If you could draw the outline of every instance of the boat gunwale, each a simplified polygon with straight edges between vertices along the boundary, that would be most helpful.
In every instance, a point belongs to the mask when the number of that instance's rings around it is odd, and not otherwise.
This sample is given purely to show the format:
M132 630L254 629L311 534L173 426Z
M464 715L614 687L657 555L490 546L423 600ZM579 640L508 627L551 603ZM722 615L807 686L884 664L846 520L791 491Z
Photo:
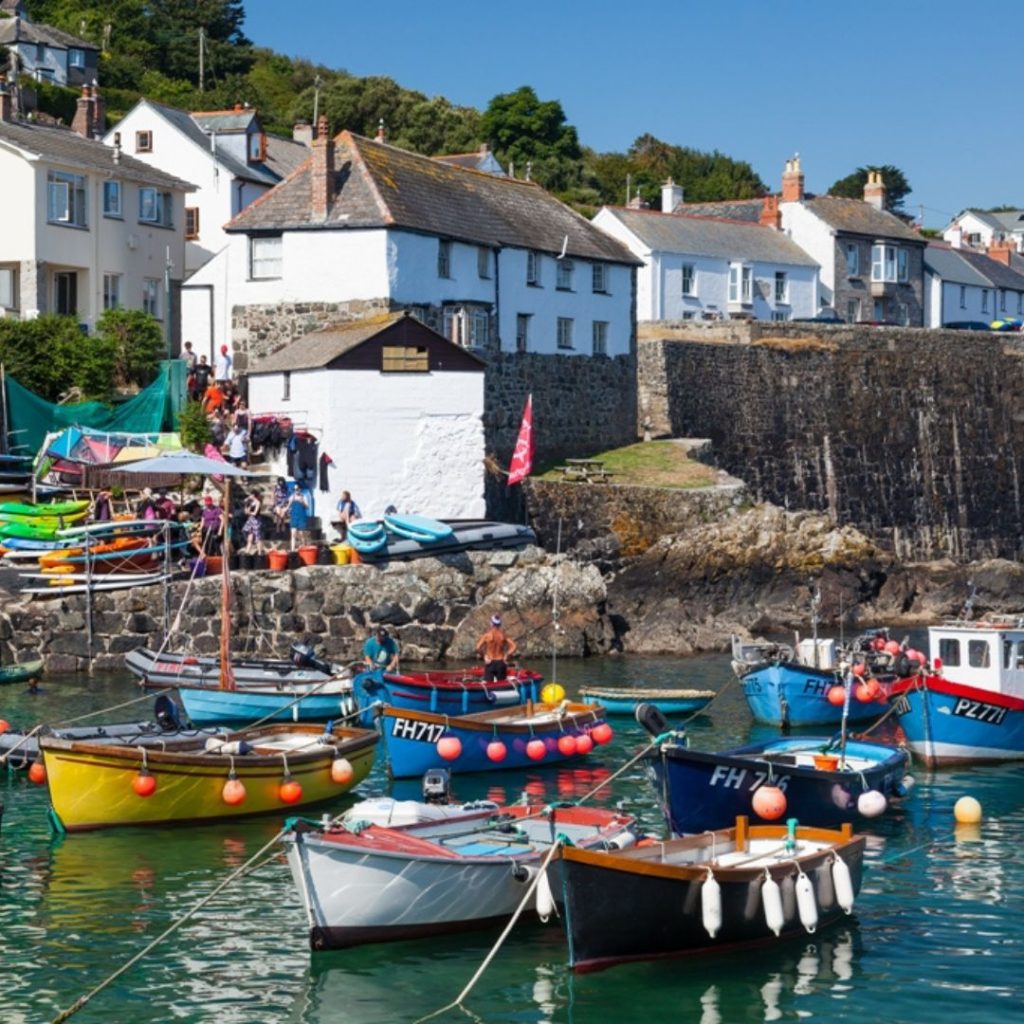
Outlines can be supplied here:
M502 732L529 734L537 732L563 732L566 725L577 725L589 721L595 724L605 720L605 710L601 704L569 703L562 718L545 717L539 722L504 722L514 708L520 708L524 705L513 705L491 710L458 715L447 714L416 709L397 708L387 705L381 709L381 718L403 718L435 724L445 724L448 729L459 729L472 732L492 732L496 728ZM533 704L535 714L539 708L544 716L554 715L559 705ZM406 737L389 735L388 739L402 740Z

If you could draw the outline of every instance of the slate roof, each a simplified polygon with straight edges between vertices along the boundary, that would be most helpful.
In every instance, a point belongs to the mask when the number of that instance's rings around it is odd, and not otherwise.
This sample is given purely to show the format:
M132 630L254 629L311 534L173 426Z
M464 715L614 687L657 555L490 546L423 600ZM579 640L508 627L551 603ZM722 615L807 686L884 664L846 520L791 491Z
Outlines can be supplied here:
M210 111L202 112L192 112L189 116L196 123L200 130L207 133L212 132L243 132L247 130L256 115L256 110L252 108L243 108L239 110Z
M710 217L660 213L655 211L605 207L625 226L654 251L747 260L770 263L817 267L816 262L785 234L756 224Z
M959 253L974 269L982 274L997 288L1024 291L1024 277L1019 272L979 251L968 249L960 249Z
M10 19L0 19L0 44L8 45L22 43L43 44L54 48L65 49L73 48L98 52L99 46L47 25L34 23L21 18Z
M188 192L195 191L196 186L173 175L166 173L122 152L118 162L114 161L115 148L84 137L69 129L42 125L30 122L0 122L0 146L7 145L54 162L105 174L151 186L184 190Z
M924 252L924 268L948 283L986 287L992 282L961 256L961 250L929 243Z
M879 238L892 238L924 245L925 239L890 212L876 209L873 205L860 199L822 196L804 199L802 205L837 231Z
M998 232L1024 231L1024 210L998 211L985 211L969 207L954 219L954 223L960 220L965 214L969 213Z
M266 150L264 164L279 180L286 177L306 160L310 155L310 147L289 137L266 133Z
M717 217L758 223L763 209L763 199L758 198L744 200L716 201L685 203L676 209L676 215L691 216Z
M314 220L311 199L311 159L306 160L293 174L238 214L227 226L227 231L377 228L401 228L481 245L505 245L558 254L564 249L570 256L633 265L639 263L628 249L534 183L458 168L344 131L335 138L335 197L325 221Z

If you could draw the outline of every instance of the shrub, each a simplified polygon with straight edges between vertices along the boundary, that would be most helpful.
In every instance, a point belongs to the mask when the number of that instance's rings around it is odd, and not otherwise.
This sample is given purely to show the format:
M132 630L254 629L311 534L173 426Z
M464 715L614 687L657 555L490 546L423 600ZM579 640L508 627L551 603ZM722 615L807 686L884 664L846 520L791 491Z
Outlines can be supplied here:
M178 424L182 445L186 448L196 452L202 452L206 444L212 441L213 437L209 419L200 401L189 400L178 414Z
M157 375L160 362L167 352L161 325L149 314L141 311L118 308L105 311L97 323L97 336L111 346L114 358L113 362L114 382L117 387L145 386L153 381Z

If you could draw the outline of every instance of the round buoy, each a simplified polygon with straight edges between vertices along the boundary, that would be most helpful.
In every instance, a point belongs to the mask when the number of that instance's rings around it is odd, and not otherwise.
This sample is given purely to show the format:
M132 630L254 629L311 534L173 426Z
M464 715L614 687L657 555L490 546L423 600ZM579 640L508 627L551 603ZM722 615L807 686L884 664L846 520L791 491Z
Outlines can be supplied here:
M0 719L0 735L10 730L10 724L6 720Z
M981 822L982 818L982 808L978 800L970 796L963 796L957 800L954 809L955 820L959 823L968 824L977 824Z
M569 734L564 734L558 738L557 747L560 754L566 757L574 756L577 752L578 746L576 737Z
M889 640L884 645L884 651L892 655L895 655L899 653L901 648L899 642L894 640Z
M874 651L880 652L884 650L886 641L881 637L875 637L871 642L871 646Z
M35 761L30 766L28 772L28 777L31 782L41 785L46 782L46 771L44 765L39 761Z
M555 682L550 682L543 687L540 694L542 702L549 704L557 704L566 698L566 691L561 685Z
M279 786L278 794L281 801L287 804L293 804L301 800L303 791L301 784L297 781L290 777L284 778Z
M752 807L755 813L762 819L772 821L780 818L786 813L787 803L785 793L775 785L763 785L755 791L752 801Z
M486 754L489 760L495 763L499 763L507 758L507 747L502 741L495 739L487 743Z
M887 799L882 793L876 790L868 790L860 794L857 800L857 809L860 814L868 818L872 818L880 816L887 809Z
M331 778L334 783L341 785L346 785L351 783L354 777L354 769L350 762L344 758L335 758L332 763L331 768Z
M448 761L456 760L461 755L462 749L461 740L456 736L443 736L436 742L436 749L439 756Z
M244 802L246 798L246 790L244 784L238 779L234 775L230 775L226 781L222 789L222 799L225 804L229 806L237 806Z
M591 730L591 736L594 742L598 744L605 744L611 741L613 737L613 731L611 726L606 722L601 722Z
M546 756L547 748L543 740L539 738L534 738L529 741L526 746L526 753L531 760L541 760Z
M855 676L860 677L864 676L866 671L866 664L858 662L851 667L851 671Z
M870 701L877 701L884 698L884 693L881 685L876 677L870 677L866 679L864 684L867 689Z
M576 753L583 755L588 754L593 748L594 742L589 733L582 733L576 737Z
M859 702L868 703L872 701L871 689L866 682L861 682L854 688L854 695Z
M836 684L829 688L826 695L828 702L834 706L841 706L845 700L845 688L841 685Z
M132 787L137 796L144 798L148 798L157 790L157 781L155 777L143 768L132 780Z

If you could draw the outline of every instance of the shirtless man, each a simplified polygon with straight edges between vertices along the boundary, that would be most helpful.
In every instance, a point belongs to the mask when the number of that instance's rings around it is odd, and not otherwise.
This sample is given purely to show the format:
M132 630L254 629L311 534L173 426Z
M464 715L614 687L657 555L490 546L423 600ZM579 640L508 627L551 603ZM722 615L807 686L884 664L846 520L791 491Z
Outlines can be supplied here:
M507 661L517 652L517 644L503 630L501 617L495 614L491 619L491 628L482 635L476 646L476 653L483 658L485 663L484 680L488 682L507 679Z

